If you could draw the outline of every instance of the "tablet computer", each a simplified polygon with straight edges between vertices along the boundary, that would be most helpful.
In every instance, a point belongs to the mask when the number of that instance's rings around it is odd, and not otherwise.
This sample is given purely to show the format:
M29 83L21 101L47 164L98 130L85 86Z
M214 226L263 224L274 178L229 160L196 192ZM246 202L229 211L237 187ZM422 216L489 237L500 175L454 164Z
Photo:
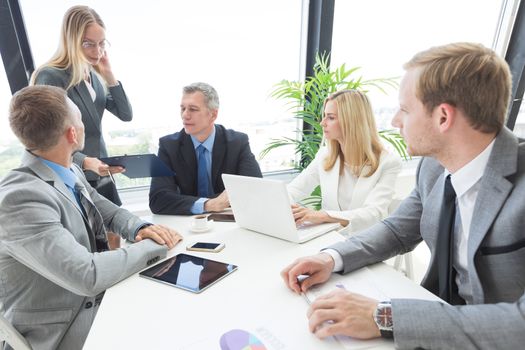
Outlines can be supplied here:
M181 253L162 262L139 273L139 276L143 277L184 289L195 293L199 293L206 289L221 279L235 271L238 266L187 254Z
M175 174L159 157L154 154L140 154L138 155L127 155L110 157L100 158L101 161L111 166L121 166L127 170L122 174L130 178L158 177L169 176L174 176Z

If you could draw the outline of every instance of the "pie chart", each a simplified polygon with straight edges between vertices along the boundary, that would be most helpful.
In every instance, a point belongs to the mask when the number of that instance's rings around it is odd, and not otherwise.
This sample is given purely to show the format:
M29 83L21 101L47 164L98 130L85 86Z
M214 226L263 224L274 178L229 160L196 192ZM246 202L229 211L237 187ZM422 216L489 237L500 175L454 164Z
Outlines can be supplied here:
M225 333L221 336L220 341L221 350L269 350L256 336L244 330L238 329L234 329Z

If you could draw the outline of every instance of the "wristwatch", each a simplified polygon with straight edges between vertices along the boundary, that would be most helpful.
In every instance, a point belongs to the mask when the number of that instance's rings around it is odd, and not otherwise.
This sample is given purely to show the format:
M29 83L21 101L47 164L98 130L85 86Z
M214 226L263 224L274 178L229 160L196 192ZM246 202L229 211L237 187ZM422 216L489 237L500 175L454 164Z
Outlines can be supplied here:
M373 316L375 322L378 327L383 338L393 338L393 323L391 303L390 301L383 301L378 304Z

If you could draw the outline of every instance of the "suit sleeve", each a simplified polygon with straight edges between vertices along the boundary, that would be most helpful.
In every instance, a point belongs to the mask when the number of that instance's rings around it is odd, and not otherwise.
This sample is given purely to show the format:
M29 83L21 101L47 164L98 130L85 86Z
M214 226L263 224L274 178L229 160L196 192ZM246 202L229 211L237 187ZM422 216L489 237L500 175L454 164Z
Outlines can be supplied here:
M339 211L327 210L327 214L335 218L349 220L352 230L355 232L368 227L388 216L388 209L395 193L395 185L397 177L401 169L401 162L399 158L392 155L387 155L381 161L382 163L378 169L380 175L377 182L368 194L364 203L361 207L350 210Z
M453 306L439 302L407 299L392 299L392 307L394 330L394 337L396 348L407 349L425 348L462 349L517 349L522 348L525 341L525 293L516 303L483 304L473 305Z
M178 215L191 215L191 205L200 198L196 196L180 194L181 192L175 176L170 177L153 177L151 181L149 196L149 206L151 211L155 214ZM167 149L161 140L160 140L158 155L163 162L169 166L171 163L170 157ZM184 176L183 174L179 174L179 176Z
M368 265L388 259L399 254L403 254L412 250L422 241L420 230L420 225L422 210L423 208L418 185L419 174L423 160L419 165L416 176L416 186L409 196L402 202L397 210L390 216L384 220L352 236L347 240L329 247L339 252L343 259L344 268L342 273L347 273Z
M258 163L254 155L251 151L247 135L241 135L243 136L241 144L241 149L239 154L238 169L238 175L257 177L261 178L262 174Z
M310 164L287 185L287 188L290 198L293 203L297 203L309 197L316 186L318 186L320 183L319 167L321 162L324 157L324 152L319 151L315 157Z
M119 84L108 88L109 92L106 98L106 109L123 121L131 121L133 116L131 104L130 104L121 82L119 80Z
M95 296L121 280L146 267L149 261L165 257L168 249L150 240L145 240L120 249L101 253L93 253L77 241L69 230L63 224L62 219L64 208L53 189L49 190L46 186L27 179L27 174L21 183L26 184L4 194L1 201L0 212L0 243L11 256L37 273L56 284L78 295ZM85 230L79 213L80 230Z

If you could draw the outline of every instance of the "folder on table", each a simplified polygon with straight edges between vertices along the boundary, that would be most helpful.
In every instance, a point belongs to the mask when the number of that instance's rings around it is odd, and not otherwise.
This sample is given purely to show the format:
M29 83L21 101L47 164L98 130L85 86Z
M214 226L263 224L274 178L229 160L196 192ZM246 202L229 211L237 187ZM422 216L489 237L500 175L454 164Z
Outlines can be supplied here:
M100 158L101 161L111 166L123 166L126 170L123 174L130 178L156 177L169 176L174 176L175 174L156 154L141 154L139 155L127 155L110 157Z

